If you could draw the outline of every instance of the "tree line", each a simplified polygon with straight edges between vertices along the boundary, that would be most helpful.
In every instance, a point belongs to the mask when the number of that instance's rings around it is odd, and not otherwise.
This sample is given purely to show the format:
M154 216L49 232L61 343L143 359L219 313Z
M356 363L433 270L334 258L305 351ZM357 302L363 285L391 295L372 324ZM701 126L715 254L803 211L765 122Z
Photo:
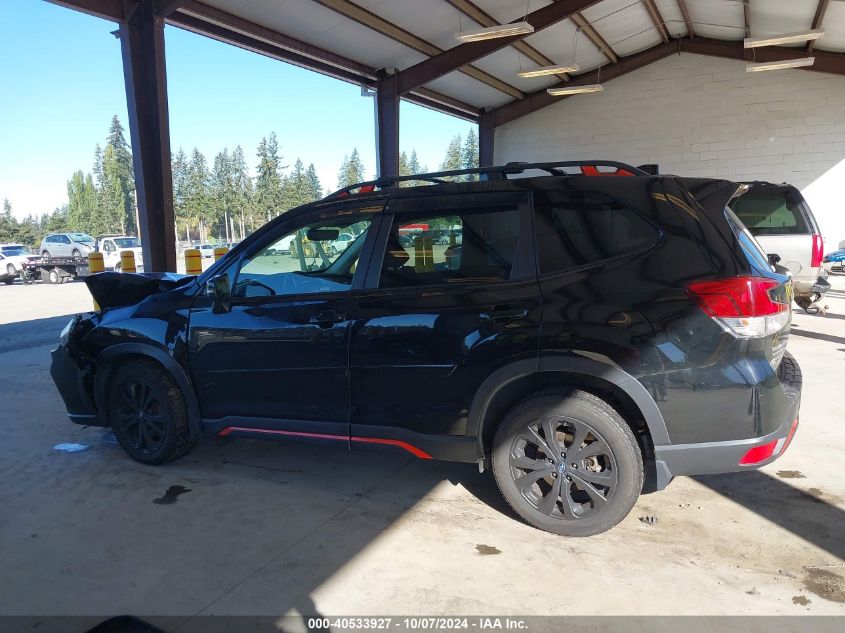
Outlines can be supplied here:
M323 198L324 191L313 163L306 166L299 157L292 166L284 164L276 134L272 132L258 143L253 177L243 148L239 145L231 151L227 148L217 153L211 164L196 147L188 154L180 147L171 157L176 240L190 242L235 241L241 239L268 221L293 208ZM11 203L5 199L0 217L0 242L18 242L37 247L43 235L51 232L80 231L95 235L106 233L137 234L137 218L134 175L131 150L118 117L113 116L103 147L96 145L92 170L87 173L77 169L67 183L68 203L38 217L31 214L19 222L12 214ZM477 167L478 136L472 128L464 139L456 135L448 144L440 171ZM356 148L343 157L338 173L337 189L370 179L360 154ZM399 164L400 176L427 172L429 168L420 164L416 151L401 152Z

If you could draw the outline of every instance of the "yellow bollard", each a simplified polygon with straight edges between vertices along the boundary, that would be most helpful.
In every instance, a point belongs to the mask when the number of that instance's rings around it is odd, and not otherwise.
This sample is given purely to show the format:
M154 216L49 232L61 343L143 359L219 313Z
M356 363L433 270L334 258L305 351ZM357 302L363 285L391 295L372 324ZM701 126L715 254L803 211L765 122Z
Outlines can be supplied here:
M89 274L101 273L105 271L103 254L99 252L93 252L88 254L88 262ZM94 310L95 312L99 312L100 308L95 299L93 300Z
M89 273L92 274L103 272L105 271L104 263L104 258L102 253L98 252L93 252L88 255L88 263Z
M229 250L228 247L222 246L224 247L216 247L214 250L214 260L216 261L220 259L227 254Z
M418 236L414 238L415 256L414 267L417 272L430 272L434 270L433 257L433 245L431 236Z
M121 272L131 273L135 273L136 271L135 255L133 251L125 250L120 252L120 268Z
M188 275L199 275L202 271L201 252L197 249L187 249L184 254L185 259L186 273Z

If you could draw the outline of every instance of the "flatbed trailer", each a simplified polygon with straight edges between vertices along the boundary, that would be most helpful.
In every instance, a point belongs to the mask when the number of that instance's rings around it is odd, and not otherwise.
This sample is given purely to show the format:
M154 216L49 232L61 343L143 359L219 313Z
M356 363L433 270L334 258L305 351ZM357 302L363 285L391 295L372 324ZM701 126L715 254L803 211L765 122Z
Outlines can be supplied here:
M85 277L90 274L87 260L79 258L39 258L30 260L24 263L20 273L21 280L26 284L30 284L39 279L44 283L53 284L61 284L73 279Z

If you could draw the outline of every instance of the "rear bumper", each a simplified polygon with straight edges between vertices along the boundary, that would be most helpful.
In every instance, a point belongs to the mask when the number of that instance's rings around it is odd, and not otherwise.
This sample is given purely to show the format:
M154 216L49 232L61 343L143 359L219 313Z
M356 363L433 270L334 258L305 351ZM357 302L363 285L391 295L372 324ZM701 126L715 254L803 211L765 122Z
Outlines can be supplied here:
M84 374L71 357L65 345L59 345L59 347L51 352L52 359L50 373L64 403L70 420L78 424L87 425L98 425L96 410L84 386Z
M798 426L802 377L800 367L791 355L786 354L778 373L784 395L790 403L781 414L782 418L776 430L763 436L725 441L654 446L658 489L663 489L676 476L713 474L753 470L769 464L781 456L789 446Z

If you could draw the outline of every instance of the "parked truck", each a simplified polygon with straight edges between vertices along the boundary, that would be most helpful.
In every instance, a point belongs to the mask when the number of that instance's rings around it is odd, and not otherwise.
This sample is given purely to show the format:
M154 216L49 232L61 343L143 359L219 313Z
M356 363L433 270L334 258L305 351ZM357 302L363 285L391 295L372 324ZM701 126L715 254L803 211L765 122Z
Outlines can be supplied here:
M121 267L121 258L120 253L123 251L132 251L135 256L136 268L137 272L143 272L143 265L142 250L140 241L137 237L125 235L113 234L107 235L99 235L96 239L96 250L103 254L104 264L106 270L113 270L120 273Z

